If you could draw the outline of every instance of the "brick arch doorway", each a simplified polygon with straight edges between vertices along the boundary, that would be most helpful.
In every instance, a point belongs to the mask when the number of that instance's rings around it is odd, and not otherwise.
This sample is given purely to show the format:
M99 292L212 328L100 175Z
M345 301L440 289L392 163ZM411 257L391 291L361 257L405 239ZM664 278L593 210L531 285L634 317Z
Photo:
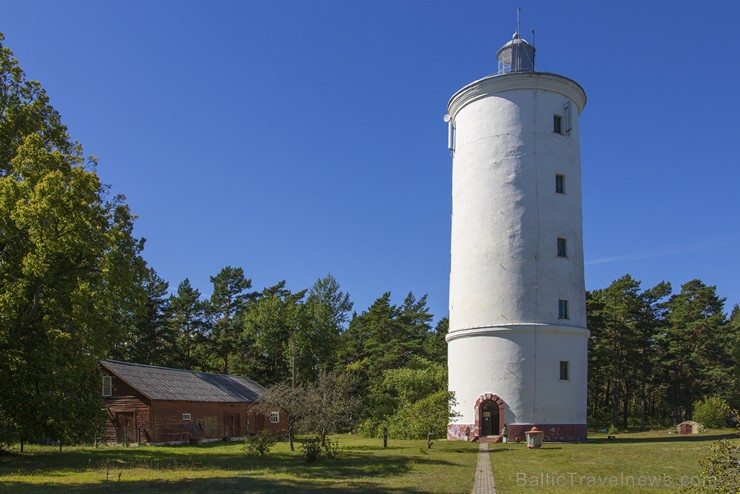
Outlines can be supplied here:
M505 422L505 407L503 402L499 397L494 394L484 394L476 402L475 410L476 424L476 430L479 436L499 435Z

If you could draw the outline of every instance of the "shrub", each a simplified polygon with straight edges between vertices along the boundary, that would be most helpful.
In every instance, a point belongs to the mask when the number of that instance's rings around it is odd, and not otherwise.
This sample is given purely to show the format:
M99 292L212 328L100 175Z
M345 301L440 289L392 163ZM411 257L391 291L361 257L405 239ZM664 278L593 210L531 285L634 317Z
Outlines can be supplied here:
M447 433L447 425L451 412L450 402L452 398L447 390L441 390L426 397L416 402L400 408L389 420L389 432L394 438L413 439L426 439L430 429L434 437L445 437Z
M727 422L731 415L731 410L729 406L725 401L718 397L708 397L703 400L696 402L694 406L693 420L703 425L707 428L721 428L726 426Z
M328 458L335 458L339 453L339 445L338 441L332 441L327 439L323 446L323 451L324 455Z
M250 456L263 457L273 448L277 441L277 437L272 432L264 430L246 440L245 439L244 448L245 454Z
M693 494L706 493L736 493L740 488L740 443L736 443L726 440L722 440L713 444L708 455L698 463L703 467L698 481L689 486L682 488L680 492Z
M383 433L382 428L382 424L376 420L369 418L360 423L356 431L360 436L369 438L373 438L382 437Z
M300 447L303 452L303 455L306 461L310 463L317 461L323 456L327 458L335 458L339 453L339 445L338 441L325 440L322 445L321 436L309 436L303 440Z
M301 447L305 460L310 463L317 461L320 458L322 450L321 439L317 436L310 436L303 440Z

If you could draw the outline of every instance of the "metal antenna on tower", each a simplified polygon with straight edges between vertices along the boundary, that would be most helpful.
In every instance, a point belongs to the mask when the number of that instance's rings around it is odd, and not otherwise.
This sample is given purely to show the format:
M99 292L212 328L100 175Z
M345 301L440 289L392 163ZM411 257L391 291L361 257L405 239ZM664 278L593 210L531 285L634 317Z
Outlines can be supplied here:
M520 37L520 19L521 9L519 8L517 8L517 29L516 31L517 35L517 39L521 38Z

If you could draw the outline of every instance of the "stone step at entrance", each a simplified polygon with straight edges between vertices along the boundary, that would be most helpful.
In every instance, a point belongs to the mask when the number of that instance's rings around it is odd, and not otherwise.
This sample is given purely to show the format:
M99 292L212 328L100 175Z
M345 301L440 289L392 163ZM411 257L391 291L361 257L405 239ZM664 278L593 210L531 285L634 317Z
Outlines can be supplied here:
M481 443L496 443L503 442L503 437L499 435L493 435L491 436L482 436L478 438L478 442Z

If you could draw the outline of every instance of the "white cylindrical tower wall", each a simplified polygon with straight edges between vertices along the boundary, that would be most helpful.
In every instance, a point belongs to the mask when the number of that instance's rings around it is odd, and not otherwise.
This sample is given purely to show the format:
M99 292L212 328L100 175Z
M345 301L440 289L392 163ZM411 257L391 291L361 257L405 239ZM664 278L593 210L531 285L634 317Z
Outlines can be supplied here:
M587 339L583 261L581 172L578 118L587 100L583 89L572 80L554 74L527 72L493 76L474 82L455 93L447 107L453 132L453 195L450 288L450 327L448 336L450 389L455 392L460 416L450 426L450 437L459 437L466 427L479 434L480 403L494 399L501 410L501 422L517 435L519 426L542 425L548 438L585 438ZM560 373L561 362L566 362L566 379Z

